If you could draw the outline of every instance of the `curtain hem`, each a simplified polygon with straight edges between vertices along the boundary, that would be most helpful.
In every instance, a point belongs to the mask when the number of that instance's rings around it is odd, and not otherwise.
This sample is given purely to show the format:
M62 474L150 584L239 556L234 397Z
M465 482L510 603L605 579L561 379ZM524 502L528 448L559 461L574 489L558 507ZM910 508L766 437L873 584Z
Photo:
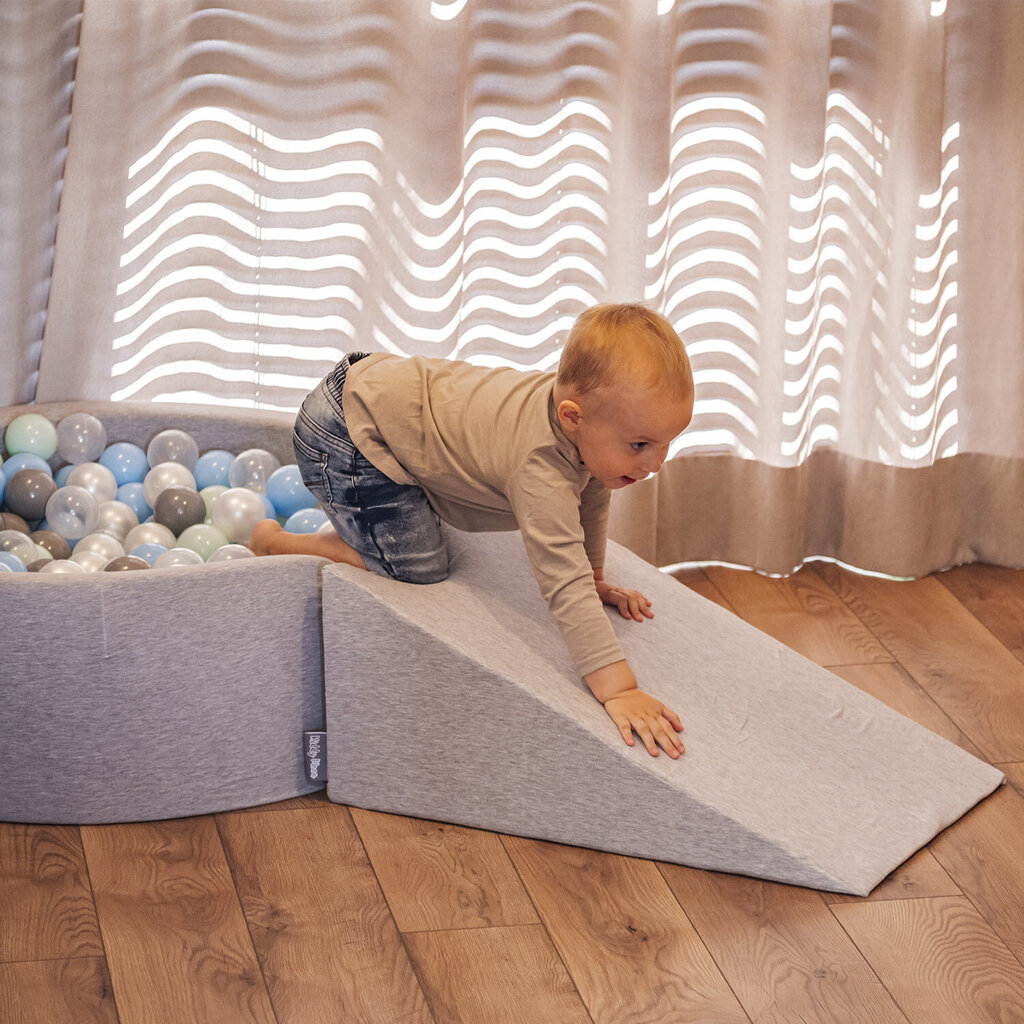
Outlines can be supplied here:
M977 561L1013 567L1024 566L1024 459L982 454L963 454L944 459L924 468L894 467L822 449L797 467L776 467L730 455L693 455L674 459L655 477L616 495L612 505L610 537L657 565L718 560L774 574L788 574L814 558L832 558L859 569L904 577L919 577L954 565Z

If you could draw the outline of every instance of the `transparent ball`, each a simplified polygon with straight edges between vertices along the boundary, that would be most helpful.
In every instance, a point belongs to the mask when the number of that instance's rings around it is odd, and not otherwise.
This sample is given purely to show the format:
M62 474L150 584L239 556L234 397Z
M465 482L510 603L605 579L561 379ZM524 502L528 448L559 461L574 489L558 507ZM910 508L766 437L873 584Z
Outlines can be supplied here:
M151 440L146 450L147 461L151 468L166 462L176 462L191 470L199 457L199 451L197 443L191 435L179 429L166 429L156 434Z
M228 474L230 486L234 488L244 488L261 493L265 493L268 480L275 470L280 467L280 461L271 453L263 449L253 448L241 452L230 465Z
M79 412L70 414L59 421L56 429L58 442L56 450L57 454L63 461L76 465L93 461L99 458L106 446L106 431L101 421L89 413Z
M46 503L45 516L48 528L69 540L77 540L92 532L98 520L98 503L92 493L82 487L71 485L65 485L52 494Z
M117 495L118 485L113 472L106 467L97 462L85 462L76 465L66 478L65 485L69 485L83 487L92 493L98 503L115 500Z

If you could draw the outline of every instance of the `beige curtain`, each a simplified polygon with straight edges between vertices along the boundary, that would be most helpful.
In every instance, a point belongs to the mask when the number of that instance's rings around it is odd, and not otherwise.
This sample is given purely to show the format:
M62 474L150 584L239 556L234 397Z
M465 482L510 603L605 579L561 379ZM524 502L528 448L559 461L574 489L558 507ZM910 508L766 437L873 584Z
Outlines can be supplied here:
M1024 5L1011 0L530 0L288 0L146 0L85 0L61 218L37 396L200 402L292 409L343 350L362 348L552 368L567 326L591 302L642 297L675 322L693 358L699 392L694 422L658 478L633 488L614 505L613 535L658 564L715 558L781 573L816 555L898 575L916 575L959 560L1024 563L1021 281L1022 68Z
M70 110L82 0L4 0L0 5L0 404L17 404L32 400L35 388L46 312Z

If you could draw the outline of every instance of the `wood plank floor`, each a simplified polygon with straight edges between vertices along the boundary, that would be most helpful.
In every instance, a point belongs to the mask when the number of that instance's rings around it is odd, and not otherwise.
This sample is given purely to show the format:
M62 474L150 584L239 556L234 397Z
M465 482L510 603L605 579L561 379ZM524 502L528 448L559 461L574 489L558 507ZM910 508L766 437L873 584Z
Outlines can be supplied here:
M315 1022L386 1024L609 1024L821 1022L825 1024L1021 1024L1024 1020L1024 572L972 565L911 583L888 582L818 563L782 581L722 568L687 571L680 581L954 742L1002 767L1008 783L901 867L865 900L338 806L317 795L255 809L169 822L83 828L0 824L0 1020L1 1024Z

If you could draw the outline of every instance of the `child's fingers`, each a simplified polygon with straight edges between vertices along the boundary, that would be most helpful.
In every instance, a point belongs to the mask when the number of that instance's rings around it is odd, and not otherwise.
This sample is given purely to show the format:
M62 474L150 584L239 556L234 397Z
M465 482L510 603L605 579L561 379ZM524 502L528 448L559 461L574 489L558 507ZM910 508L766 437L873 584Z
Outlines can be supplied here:
M662 713L666 719L670 722L673 727L677 732L681 732L684 728L680 718L674 711L669 708L662 706Z

